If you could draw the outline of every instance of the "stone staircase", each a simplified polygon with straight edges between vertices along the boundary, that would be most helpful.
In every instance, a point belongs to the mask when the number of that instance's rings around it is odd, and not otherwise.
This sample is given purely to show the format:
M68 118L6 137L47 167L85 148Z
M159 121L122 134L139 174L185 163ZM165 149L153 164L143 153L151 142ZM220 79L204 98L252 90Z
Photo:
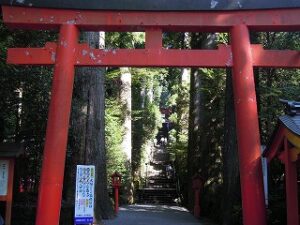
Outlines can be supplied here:
M153 149L152 155L152 159L150 159L150 164L148 165L147 176L144 188L137 190L137 201L140 203L163 204L175 204L178 197L176 189L176 183L174 177L174 171L171 164L170 159L170 155L166 150L164 145L155 145Z

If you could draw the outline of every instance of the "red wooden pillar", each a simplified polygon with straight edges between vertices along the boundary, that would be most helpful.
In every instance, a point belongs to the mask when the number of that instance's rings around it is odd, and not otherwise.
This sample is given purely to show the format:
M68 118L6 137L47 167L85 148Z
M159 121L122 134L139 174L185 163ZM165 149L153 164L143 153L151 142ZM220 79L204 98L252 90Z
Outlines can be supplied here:
M115 189L115 213L118 214L119 208L119 187L115 187L114 191Z
M119 189L121 185L121 178L122 178L120 174L116 171L115 173L111 175L112 181L112 185L114 189L115 195L115 213L118 214L119 208Z
M233 57L233 84L235 107L236 124L239 153L240 178L241 182L243 217L243 225L266 225L266 212L264 200L264 191L263 186L260 145L257 107L253 69L252 56L248 29L246 25L236 25L231 30L231 41Z
M296 162L292 162L290 159L288 144L287 138L285 136L284 141L284 152L285 170L286 190L286 194L287 214L287 225L299 225L299 220L298 201L298 195L297 174L297 169Z
M200 218L200 190L198 189L193 192L195 193L194 200L194 215L196 218Z
M69 24L65 24L61 26L57 48L51 96L48 118L45 144L39 192L37 213L36 220L36 225L58 225L59 223L64 172L69 121L73 87L74 75L75 50L77 45L78 35L78 31L75 25Z
M204 185L204 179L199 175L197 174L193 176L192 181L192 188L194 191L194 216L197 218L201 217L200 216L200 192L202 189Z
M5 223L6 225L10 225L11 223L11 212L12 208L13 190L13 181L14 173L15 159L9 159L9 171L8 184L7 195L6 208L5 219Z

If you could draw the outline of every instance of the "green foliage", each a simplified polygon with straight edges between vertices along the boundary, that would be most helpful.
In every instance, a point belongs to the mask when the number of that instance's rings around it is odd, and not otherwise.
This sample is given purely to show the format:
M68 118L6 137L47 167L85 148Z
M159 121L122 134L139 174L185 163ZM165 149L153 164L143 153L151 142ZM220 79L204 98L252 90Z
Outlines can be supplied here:
M145 119L143 124L145 136L146 139L153 139L155 135L155 131L157 131L157 129L161 124L161 120L159 120L160 116L160 113L159 108L156 104L152 103L149 103L145 109L143 115L144 119Z
M52 74L52 69L47 67L30 67L32 66L20 67L6 64L6 52L9 47L18 47L43 46L45 42L54 40L56 37L52 32L38 31L10 31L5 27L1 20L0 27L0 66L1 72L0 81L1 85L0 94L1 98L0 103L1 112L0 113L0 141L25 141L25 148L26 156L20 176L28 176L37 178L39 173L41 158L41 154L43 146L46 127L47 116L50 93L50 89Z
M144 47L145 37L145 33L143 32L106 32L105 43L106 48L142 48Z
M13 206L17 213L13 213L12 224L18 224L22 222L24 224L33 224L34 216L30 210L34 210L36 198L38 181L40 172L46 127L52 74L52 69L47 67L15 66L6 64L6 57L7 49L11 47L42 47L46 41L51 41L56 39L56 35L51 32L37 31L8 30L4 24L0 20L0 68L1 72L0 81L1 86L0 91L0 141L11 142L24 142L25 149L25 153L17 162L15 172L15 187L17 187L21 178L25 180L30 179L35 181L34 194L24 194L14 193L14 203L18 206Z
M161 85L164 76L166 72L164 69L132 69L132 78L133 76L132 85L132 106L133 112L132 117L133 121L132 128L132 141L133 145L132 154L132 165L134 173L137 174L140 167L144 164L146 159L145 150L152 141L157 133L159 125L161 127L161 122L159 107L161 94L162 90Z
M125 165L126 164L125 159L124 153L122 151L121 147L123 131L122 127L121 114L122 113L120 105L118 101L110 99L106 99L105 122L105 140L107 152L106 156L107 158L107 168L108 178L110 182L109 174L110 175L117 171L122 174L125 174L127 169Z
M274 127L277 120L276 119L278 116L284 113L281 103L279 103L279 99L300 100L300 91L299 84L300 70L298 69L289 70L285 69L275 69L268 68L259 70L259 75L257 78L257 91L259 96L260 110L260 122L262 134L262 140L263 144L266 144ZM289 32L267 32L265 33L259 33L257 38L259 42L263 44L266 49L287 49L300 50L299 39L300 32L293 33Z
M160 86L161 76L164 72L164 70L158 69L130 69L130 73L132 74L132 117L132 174L134 174L134 180L138 180L140 179L137 175L141 165L144 163L145 157L145 150L150 140L153 139L157 131L160 120L159 105L161 89ZM119 68L109 68L107 76L106 89L107 98L111 99L110 106L107 105L106 110L107 141L108 163L109 170L125 171L127 166L120 168L120 165L124 165L125 162L119 158L123 158L121 151L122 133L120 128L124 117L124 111L119 106L120 84L120 77L121 73ZM123 32L123 33L112 32L110 33L106 33L106 48L144 48L145 34L140 32L130 33ZM114 130L115 135L109 135Z

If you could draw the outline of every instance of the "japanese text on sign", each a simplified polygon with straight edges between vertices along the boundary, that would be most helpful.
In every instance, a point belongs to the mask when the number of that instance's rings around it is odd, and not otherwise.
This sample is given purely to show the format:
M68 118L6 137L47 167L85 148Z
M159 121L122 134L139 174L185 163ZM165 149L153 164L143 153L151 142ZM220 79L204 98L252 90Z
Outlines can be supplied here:
M7 194L8 178L9 162L8 160L0 160L0 195L2 196L6 196Z
M75 204L75 224L88 224L93 222L94 202L94 194L95 172L95 168L96 167L92 166L77 165L76 181Z

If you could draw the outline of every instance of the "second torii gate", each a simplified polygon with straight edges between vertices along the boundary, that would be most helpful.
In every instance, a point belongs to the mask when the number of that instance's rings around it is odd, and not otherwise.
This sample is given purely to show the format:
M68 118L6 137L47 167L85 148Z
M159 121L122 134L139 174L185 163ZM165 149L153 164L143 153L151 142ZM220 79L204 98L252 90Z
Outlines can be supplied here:
M274 67L293 68L300 67L300 52L289 50L265 50L259 45L251 45L249 37L249 30L256 31L300 31L300 9L256 10L245 11L199 12L162 12L81 10L43 9L4 6L2 9L4 22L10 27L28 29L59 29L59 40L55 43L48 43L44 48L20 48L8 50L8 63L23 65L54 65L54 72L48 120L37 211L36 225L55 225L59 223L65 159L75 66L102 66L163 67L169 66L178 67L216 67L221 68L232 67L238 141L242 199L244 225L266 225L266 212L264 202L264 197L260 156L260 144L255 86L253 72L253 67ZM78 44L79 30L90 31L146 31L145 49L121 49L109 50L92 49L85 44ZM230 32L231 45L221 45L217 50L190 50L162 49L162 35L162 31L189 32Z

